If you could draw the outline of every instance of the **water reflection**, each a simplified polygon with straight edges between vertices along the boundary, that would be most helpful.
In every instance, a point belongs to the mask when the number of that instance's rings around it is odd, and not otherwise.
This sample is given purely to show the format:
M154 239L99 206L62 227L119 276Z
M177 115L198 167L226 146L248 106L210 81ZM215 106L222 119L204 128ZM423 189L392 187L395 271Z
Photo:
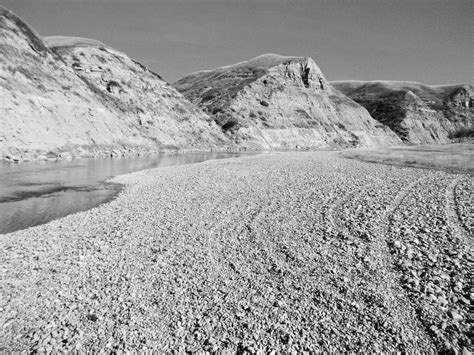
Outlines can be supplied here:
M75 212L86 210L99 205L114 198L120 189L119 185L104 183L106 179L115 176L145 169L174 165L196 163L211 159L227 158L241 155L236 153L192 153L173 156L155 156L131 158L123 158L88 160L79 160L68 162L54 162L26 163L14 165L4 163L0 165L0 233L7 233L48 222Z

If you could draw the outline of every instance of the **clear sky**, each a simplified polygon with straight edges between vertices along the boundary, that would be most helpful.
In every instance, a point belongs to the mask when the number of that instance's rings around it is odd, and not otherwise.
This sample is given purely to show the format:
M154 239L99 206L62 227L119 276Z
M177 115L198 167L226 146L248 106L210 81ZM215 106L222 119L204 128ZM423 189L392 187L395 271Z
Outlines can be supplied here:
M172 81L194 71L214 68L252 58L264 53L313 57L329 80L373 80L377 79L418 81L429 84L473 83L474 61L473 36L474 0L0 0L0 4L12 10L38 31L42 36L65 35L94 38L122 51Z

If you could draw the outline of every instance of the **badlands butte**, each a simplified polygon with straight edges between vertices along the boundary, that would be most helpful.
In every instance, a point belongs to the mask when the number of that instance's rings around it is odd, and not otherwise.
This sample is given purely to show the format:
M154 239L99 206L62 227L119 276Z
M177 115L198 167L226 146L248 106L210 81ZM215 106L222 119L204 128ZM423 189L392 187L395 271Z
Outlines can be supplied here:
M286 57L273 54L266 54L247 61L221 68L190 74L172 84L123 53L95 40L69 37L41 37L23 21L7 9L0 7L0 101L0 159L12 161L68 159L77 157L116 156L150 152L232 150L330 149L386 145L446 143L458 132L471 130L473 124L472 89L471 85L430 86L414 83L372 82L328 82L313 59L306 57Z

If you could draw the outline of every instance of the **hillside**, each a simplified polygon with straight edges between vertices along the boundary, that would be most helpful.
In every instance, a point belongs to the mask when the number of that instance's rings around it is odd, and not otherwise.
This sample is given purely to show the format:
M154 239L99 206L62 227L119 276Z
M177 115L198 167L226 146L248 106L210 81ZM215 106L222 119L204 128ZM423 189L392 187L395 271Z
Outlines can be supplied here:
M311 58L303 57L285 57L273 54L267 54L233 65L191 74L172 84L191 101L200 106L210 115L234 141L243 146L270 149L318 148L360 146L387 145L401 143L395 134L372 118L365 109L333 88L327 81L319 68Z
M157 75L122 54L92 40L70 41L66 37L56 38L56 45L63 44L54 51L23 21L7 9L0 7L0 104L0 158L14 161L68 158L78 156L117 155L149 151L163 151L173 149L212 149L224 146L225 137L208 116L189 102ZM93 77L99 72L82 72L70 65L68 53L74 53L77 49L90 59L90 64L102 60L107 62L99 80L105 80L105 89L91 80L89 74ZM128 85L127 78L139 76L142 87L138 88ZM147 106L151 101L160 105L159 110L149 111ZM118 62L125 63L114 71L113 66ZM103 54L101 58L94 57L96 51ZM59 53L65 54L64 59Z
M56 37L46 37L45 40L49 47L59 54L64 61L99 95L105 98L108 104L117 109L131 119L139 130L142 136L155 140L165 147L180 148L217 149L226 145L226 138L211 118L195 105L186 100L181 94L160 76L126 55L96 41L78 38Z
M370 82L356 81L331 82L334 87L366 108L373 118L386 125L396 132L402 140L408 143L419 144L445 143L450 141L452 133L463 129L472 130L474 121L474 110L472 106L473 88L469 85L462 85L430 86L412 82L374 81Z

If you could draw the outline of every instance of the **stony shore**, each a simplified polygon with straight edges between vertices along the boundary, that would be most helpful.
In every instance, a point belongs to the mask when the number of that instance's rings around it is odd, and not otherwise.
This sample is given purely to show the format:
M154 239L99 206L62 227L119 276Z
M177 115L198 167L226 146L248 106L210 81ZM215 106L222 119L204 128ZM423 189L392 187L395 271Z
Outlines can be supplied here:
M155 155L159 154L164 155L173 155L194 152L239 152L246 151L246 149L228 145L230 146L219 147L215 146L211 147L180 148L176 146L161 147L157 147L130 145L96 145L92 146L65 146L60 148L45 150L39 150L31 151L16 149L5 151L0 150L0 162L14 163L35 162L41 162L45 161L49 162L66 161L81 159L117 158L124 157L131 157Z
M1 284L0 343L3 351L126 351L143 350L209 352L217 351L258 353L267 352L339 351L472 352L469 311L474 295L469 283L473 268L472 235L473 216L469 209L473 193L472 177L435 171L365 163L342 158L335 152L287 152L161 168L120 176L114 180L128 185L117 199L105 205L26 230L0 236Z

